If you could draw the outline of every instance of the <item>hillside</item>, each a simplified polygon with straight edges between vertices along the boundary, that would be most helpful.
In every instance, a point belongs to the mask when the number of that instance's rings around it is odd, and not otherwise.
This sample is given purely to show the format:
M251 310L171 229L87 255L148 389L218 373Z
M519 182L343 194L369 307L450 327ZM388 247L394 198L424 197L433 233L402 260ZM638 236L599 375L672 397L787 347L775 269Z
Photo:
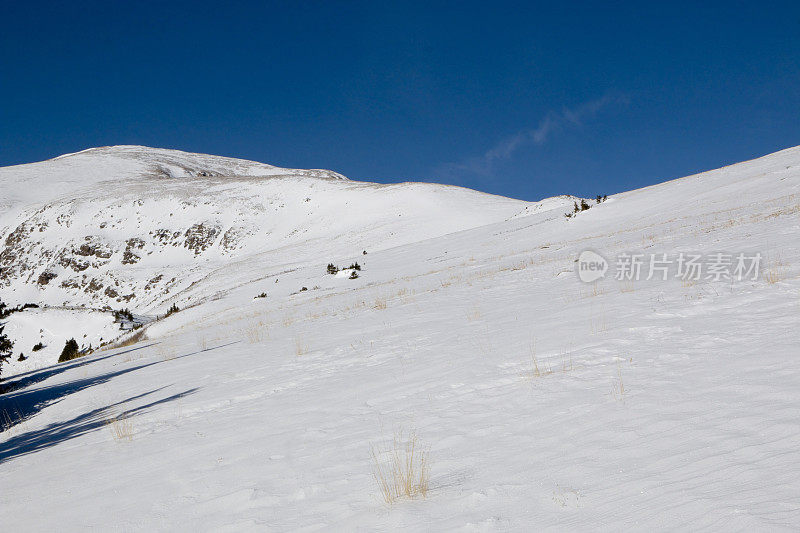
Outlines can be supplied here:
M800 425L800 338L800 148L618 195L568 219L571 196L532 204L451 187L419 184L379 185L354 182L323 171L292 171L171 153L169 177L141 169L162 165L162 151L115 147L36 164L77 181L70 158L99 158L108 166L85 179L93 185L38 200L16 192L5 197L16 207L0 219L5 245L3 299L95 307L124 305L154 315L176 301L184 310L144 326L138 343L35 370L10 366L0 408L7 420L0 438L0 502L4 526L13 529L200 530L583 530L656 529L795 530L800 522ZM385 503L374 474L392 459L393 439L403 442L413 432L428 455L430 475L424 496ZM636 279L615 279L615 270L631 253L670 260L667 278L645 272ZM756 275L713 276L715 254L730 256L732 273L739 255L763 258ZM594 284L579 281L576 260L588 249L606 259L609 271ZM679 254L700 254L705 270L697 279L676 275ZM36 313L68 313L60 308L12 314L8 326L35 333ZM343 268L356 260L363 266L357 279L325 273L329 261ZM11 182L36 170L0 169L0 179ZM108 287L133 296L127 302L103 294ZM50 268L58 275L42 286L37 279ZM132 165L114 177L118 158ZM117 327L100 321L91 331ZM46 498L47 513L32 512ZM103 286L86 291L93 279Z
M350 181L332 171L284 169L254 162L145 147L121 146L86 150L44 162L0 169L0 181L5 184L0 201L14 206L0 216L0 295L10 306L33 302L44 307L108 311L104 327L79 327L70 334L95 347L120 335L109 311L128 308L148 320L163 314L173 304L185 309L239 286L270 280L269 293L287 294L301 287L273 284L282 276L309 264L324 265L333 258L346 256L352 263L366 250L372 252L502 220L523 212L528 203L454 187L417 183L386 185ZM20 339L15 357L40 341L49 347L23 364L10 363L26 371L55 361L66 338L62 338L61 313L40 310L37 319L41 334L11 320L9 331Z

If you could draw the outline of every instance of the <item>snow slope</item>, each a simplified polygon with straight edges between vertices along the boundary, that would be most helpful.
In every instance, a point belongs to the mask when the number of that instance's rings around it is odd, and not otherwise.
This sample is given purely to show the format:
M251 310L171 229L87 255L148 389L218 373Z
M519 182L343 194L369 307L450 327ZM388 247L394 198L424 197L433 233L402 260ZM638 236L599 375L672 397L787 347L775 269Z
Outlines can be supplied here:
M568 220L547 211L515 218L527 206L488 196L498 213L492 219L427 233L401 217L374 226L374 244L364 257L360 241L331 245L323 255L292 263L292 251L219 260L190 291L198 304L145 327L146 338L137 344L11 377L0 406L15 423L0 434L0 513L6 527L26 530L91 528L105 530L472 530L796 530L800 524L800 338L800 149L795 148L751 161L616 196ZM589 248L612 260L618 253L762 253L765 259L759 279L685 282L678 279L580 283L575 273L575 259ZM387 505L380 500L371 453L399 431L415 431L430 452L431 478L427 497ZM378 187L336 181L368 196L410 187L409 200L430 190L422 185ZM344 266L357 259L364 266L356 280L325 274L327 261ZM380 245L398 226L408 224L406 237ZM121 419L130 438L114 438ZM35 512L46 492L48 512ZM475 198L462 190L456 204Z
M352 182L332 171L285 169L248 161L144 147L121 146L92 149L39 163L0 169L0 204L12 207L0 212L0 297L11 305L33 302L43 306L78 307L94 310L129 309L146 315L162 315L173 303L184 308L233 287L265 279L311 264L325 263L338 255L379 250L505 219L524 211L530 204L455 187L417 183L386 185ZM26 369L56 360L44 352L22 366ZM25 354L36 341L25 335L16 349ZM82 328L75 335L100 338L97 330ZM219 271L228 272L236 265L237 276L215 275Z

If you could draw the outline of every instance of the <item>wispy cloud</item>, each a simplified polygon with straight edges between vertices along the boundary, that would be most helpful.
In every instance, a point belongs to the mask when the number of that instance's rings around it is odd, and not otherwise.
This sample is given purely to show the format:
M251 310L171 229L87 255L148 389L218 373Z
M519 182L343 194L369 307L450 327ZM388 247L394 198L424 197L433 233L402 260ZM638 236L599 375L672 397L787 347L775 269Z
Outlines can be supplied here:
M521 131L498 142L482 154L467 158L460 162L442 164L438 169L439 174L453 175L459 173L465 173L487 177L493 176L496 163L510 159L518 150L527 146L535 146L544 144L557 132L568 127L581 127L584 121L593 117L602 109L613 104L627 102L626 98L619 95L607 94L602 97L582 104L573 108L564 108L559 112L550 112L542 118L535 128Z

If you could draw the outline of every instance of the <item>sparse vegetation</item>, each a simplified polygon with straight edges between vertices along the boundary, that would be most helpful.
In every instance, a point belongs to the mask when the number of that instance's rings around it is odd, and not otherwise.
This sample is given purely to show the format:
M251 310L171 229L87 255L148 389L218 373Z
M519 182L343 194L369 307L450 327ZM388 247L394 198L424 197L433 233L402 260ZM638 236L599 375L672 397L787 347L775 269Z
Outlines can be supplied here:
M0 319L6 318L12 314L17 312L21 312L27 309L32 308L39 308L38 304L31 303L27 303L13 307L9 307L0 300Z
M327 273L333 275L337 274L339 270L339 268L332 263L327 264Z
M32 347L32 351L35 352L42 350L44 347L43 343L41 342L38 343Z
M267 297L267 293L265 292L263 292L254 297L254 299L268 298Z
M110 345L107 349L115 349L130 346L137 343L147 339L145 330L140 330L126 338L119 341Z
M593 206L584 199L581 199L579 204L576 200L574 203L573 210L571 213L566 213L564 216L568 219L575 217L579 213L590 209ZM606 195L598 195L596 198L596 205L601 203L608 199Z
M386 504L391 505L401 499L414 499L420 497L426 497L429 489L430 466L428 451L422 446L416 433L412 431L408 438L404 439L401 432L396 433L390 449L386 450L377 449L373 445L371 452L373 463L373 475L379 489L381 497Z
M352 264L347 268L354 270L359 271L361 270L361 266L356 262Z
M359 277L358 273L354 270L350 273L349 279L356 279Z
M164 316L164 318L165 318L171 315L180 311L180 308L176 305L178 304L173 303L171 307L169 308Z

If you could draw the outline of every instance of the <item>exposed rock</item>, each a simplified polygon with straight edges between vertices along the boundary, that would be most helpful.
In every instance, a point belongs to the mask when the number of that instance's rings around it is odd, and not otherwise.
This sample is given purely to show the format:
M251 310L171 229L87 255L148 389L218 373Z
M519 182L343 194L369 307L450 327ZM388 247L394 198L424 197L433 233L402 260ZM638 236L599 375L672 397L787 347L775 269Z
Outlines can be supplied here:
M57 274L47 271L40 274L36 282L41 286L47 285L49 282L57 277Z
M186 238L185 246L194 252L197 256L212 245L216 237L220 232L220 228L213 226L209 226L202 223L195 224L188 229L185 234Z

